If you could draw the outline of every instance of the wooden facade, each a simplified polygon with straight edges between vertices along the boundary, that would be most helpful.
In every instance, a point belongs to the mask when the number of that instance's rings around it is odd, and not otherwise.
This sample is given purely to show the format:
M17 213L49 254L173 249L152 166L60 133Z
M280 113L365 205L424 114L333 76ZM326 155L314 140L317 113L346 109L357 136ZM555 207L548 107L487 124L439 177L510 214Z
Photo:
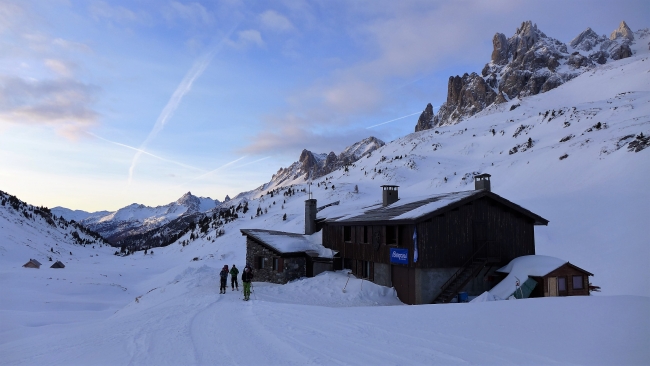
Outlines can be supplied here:
M543 297L566 296L589 296L589 276L593 276L593 274L574 265L567 262L567 263L545 275L540 277L531 277L538 283L530 297Z
M482 272L487 281L489 270L506 264L516 257L535 254L534 225L546 225L548 221L486 190L477 191L456 193L459 199L413 218L399 219L406 209L416 209L433 201L416 202L398 212L391 213L390 206L367 211L364 215L341 220L327 218L321 222L324 246L340 253L334 265L336 269L348 268L357 276L385 285L391 285L395 287L401 300L407 304L429 303L438 289L425 290L423 286L439 286L442 276L448 278L474 258L484 258L490 268ZM389 253L391 248L408 249L408 264L391 264ZM413 238L417 229L417 241L418 261L414 261L415 242ZM379 274L378 267L384 272L381 281L376 281ZM430 271L425 276L422 271ZM427 291L428 296L420 296Z

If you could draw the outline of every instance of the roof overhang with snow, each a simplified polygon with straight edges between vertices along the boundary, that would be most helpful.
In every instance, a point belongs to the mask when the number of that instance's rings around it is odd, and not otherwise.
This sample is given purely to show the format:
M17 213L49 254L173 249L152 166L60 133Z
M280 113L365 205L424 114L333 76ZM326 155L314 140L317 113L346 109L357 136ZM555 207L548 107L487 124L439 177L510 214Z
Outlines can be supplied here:
M381 203L346 212L344 211L345 207L341 207L334 210L324 210L317 219L334 225L342 225L365 224L369 223L394 225L399 224L411 224L427 220L484 197L504 206L530 219L536 225L547 225L549 221L538 215L488 190L482 189L441 194L425 197L420 197L401 199L390 205L382 208Z
M332 258L334 253L331 249L325 248L322 244L322 236L320 232L310 235L305 235L294 233L260 229L240 229L241 233L259 244L284 257L295 256L302 256L306 255L313 258Z

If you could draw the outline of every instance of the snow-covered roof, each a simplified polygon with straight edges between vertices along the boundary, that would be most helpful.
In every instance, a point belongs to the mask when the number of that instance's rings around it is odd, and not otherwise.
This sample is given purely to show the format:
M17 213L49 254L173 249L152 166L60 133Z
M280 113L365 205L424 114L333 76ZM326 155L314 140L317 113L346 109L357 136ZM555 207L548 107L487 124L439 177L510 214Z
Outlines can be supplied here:
M334 253L331 249L325 248L322 244L322 234L318 232L311 235L304 235L300 234L269 230L257 229L241 229L242 234L249 236L283 254L289 253L304 252L313 257L332 258Z
M496 271L509 274L502 281L489 291L496 299L507 299L516 289L516 283L519 279L521 285L529 276L542 277L569 262L555 257L539 255L529 255L515 258L505 266Z
M344 205L334 208L325 209L316 217L320 220L326 220L330 222L346 222L395 221L402 220L411 221L420 219L426 216L444 211L452 208L457 204L487 196L519 212L534 219L536 224L546 225L548 221L541 217L487 190L473 190L432 195L403 198L385 207L378 203L366 207L352 208Z

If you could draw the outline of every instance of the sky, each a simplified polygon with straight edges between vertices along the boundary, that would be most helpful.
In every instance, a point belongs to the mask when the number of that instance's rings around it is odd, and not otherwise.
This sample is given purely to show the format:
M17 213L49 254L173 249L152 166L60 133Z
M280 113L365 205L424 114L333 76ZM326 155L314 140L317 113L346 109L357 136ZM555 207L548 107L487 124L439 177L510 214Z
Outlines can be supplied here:
M436 108L445 101L448 76L480 71L491 55L493 34L500 32L510 37L523 20L531 20L546 34L567 43L589 26L599 34L609 35L624 19L632 30L649 27L650 2L644 1L421 1L191 1L132 0L128 1L0 1L0 189L32 204L92 211L115 210L135 202L151 206L166 205L190 190L194 195L219 199L255 188L270 180L274 173L296 161L304 148L318 153L339 152L355 142L372 135L387 142L413 132L419 114L429 102Z

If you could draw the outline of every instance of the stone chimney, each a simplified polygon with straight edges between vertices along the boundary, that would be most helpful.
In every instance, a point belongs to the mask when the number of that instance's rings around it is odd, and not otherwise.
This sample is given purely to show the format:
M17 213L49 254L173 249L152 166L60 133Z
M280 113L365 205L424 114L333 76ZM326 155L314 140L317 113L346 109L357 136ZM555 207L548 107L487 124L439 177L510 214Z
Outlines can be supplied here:
M316 225L317 203L317 199L309 199L305 201L305 235L310 235L316 232Z
M491 191L491 187L490 180L491 175L486 173L484 174L476 175L474 176L475 188L477 190L484 189L488 191Z
M388 185L382 185L383 192L382 196L383 200L383 207L385 207L389 205L398 201L398 187L400 186Z

